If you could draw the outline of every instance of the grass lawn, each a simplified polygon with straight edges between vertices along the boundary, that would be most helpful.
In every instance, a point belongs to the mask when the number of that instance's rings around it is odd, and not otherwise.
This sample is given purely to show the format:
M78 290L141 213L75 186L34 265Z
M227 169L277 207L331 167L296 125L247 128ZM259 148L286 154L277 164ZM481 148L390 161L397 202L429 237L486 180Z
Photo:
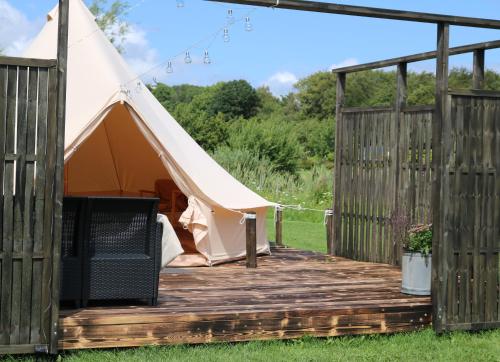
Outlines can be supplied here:
M316 251L326 253L326 228L322 222L295 221L283 220L283 241L285 245L299 249ZM267 219L268 240L275 240L274 221L273 219Z
M477 333L454 333L437 337L431 329L420 332L387 336L370 336L317 339L305 337L299 340L289 341L255 342L231 344L217 344L192 346L150 347L131 349L100 351L83 351L65 354L61 356L62 360L79 362L88 361L194 361L295 361L455 361L500 361L500 330Z

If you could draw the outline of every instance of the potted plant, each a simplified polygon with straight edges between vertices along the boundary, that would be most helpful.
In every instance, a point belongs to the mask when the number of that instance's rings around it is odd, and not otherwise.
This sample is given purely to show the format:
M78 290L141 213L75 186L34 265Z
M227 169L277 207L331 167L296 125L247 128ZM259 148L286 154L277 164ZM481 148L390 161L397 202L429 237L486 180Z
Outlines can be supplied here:
M404 246L404 252L402 258L402 293L416 295L430 295L431 291L431 261L432 239L432 225L416 225L408 230L407 240Z

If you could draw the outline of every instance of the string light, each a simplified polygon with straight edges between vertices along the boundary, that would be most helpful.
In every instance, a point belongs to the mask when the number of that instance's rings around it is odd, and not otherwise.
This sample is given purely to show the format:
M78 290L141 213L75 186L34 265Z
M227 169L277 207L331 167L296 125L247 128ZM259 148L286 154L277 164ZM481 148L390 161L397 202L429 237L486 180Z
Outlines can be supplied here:
M136 84L136 93L140 93L142 90L142 85L141 81L138 81Z
M125 89L123 93L130 91L126 91L127 85L138 80L155 69L166 65L165 71L169 74L169 69L173 70L173 65L171 68L168 63L171 63L184 55L184 63L189 64L193 62L190 54L190 50L197 48L199 49L203 43L210 41L210 43L205 45L204 57L203 58L203 63L208 65L212 63L208 50L216 39L222 32L224 35L224 29L228 29L227 35L229 35L229 27L233 24L245 21L245 30L249 31L253 30L249 15L256 9L253 9L243 17L238 19L234 18L232 8L227 11L227 21L225 25L221 27L213 33L201 39L188 47L183 51L174 56L172 56L167 60L161 62L142 73L124 83L121 87Z
M232 9L228 9L227 12L227 23L231 25L234 24L235 20L234 16L233 15L233 11Z
M204 55L204 64L208 64L207 65L211 64L211 61L208 50L205 50Z
M250 20L250 17L246 16L248 17L245 17L245 31L250 32L254 29L253 28L252 24Z
M172 62L170 61L168 61L167 68L166 67L166 72L169 74L173 73L173 71Z
M183 8L185 5L184 0L178 0L176 1L177 7L178 8Z
M227 27L225 28L224 28L223 32L223 36L224 42L228 42L230 41L229 30Z

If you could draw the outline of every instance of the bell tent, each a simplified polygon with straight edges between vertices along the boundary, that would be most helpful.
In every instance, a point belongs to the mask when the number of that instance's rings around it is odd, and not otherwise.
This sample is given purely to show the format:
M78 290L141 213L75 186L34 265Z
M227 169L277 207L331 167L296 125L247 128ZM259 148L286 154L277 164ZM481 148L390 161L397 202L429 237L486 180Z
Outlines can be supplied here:
M266 208L273 205L240 183L215 162L184 130L158 101L130 68L96 23L93 15L81 0L70 0L67 103L65 137L65 176L64 183L65 195L154 196L160 197L160 211L168 216L186 252L195 254L207 265L243 257L245 253L245 225L240 223L244 211L255 211L257 215L257 251L264 254L269 251L265 225ZM23 56L34 58L56 58L57 47L58 11L57 7L48 14L46 24ZM182 229L178 220L187 207L189 213L184 213L190 233Z

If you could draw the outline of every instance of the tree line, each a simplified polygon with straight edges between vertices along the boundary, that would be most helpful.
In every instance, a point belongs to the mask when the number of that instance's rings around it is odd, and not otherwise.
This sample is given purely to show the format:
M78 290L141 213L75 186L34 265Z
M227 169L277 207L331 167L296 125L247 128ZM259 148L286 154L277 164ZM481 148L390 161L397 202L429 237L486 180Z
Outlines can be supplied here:
M242 158L263 163L275 171L296 174L302 169L308 169L320 164L331 167L333 162L336 91L336 75L330 72L317 72L299 81L294 91L283 97L274 96L267 87L254 88L245 80L222 82L209 86L179 85L171 86L161 83L149 86L153 94L195 140L205 149L214 155L217 160L230 169L237 167ZM395 100L395 71L363 71L348 75L346 98L346 106L380 106L393 104ZM434 103L435 75L429 72L408 72L408 104L413 105L430 105ZM455 68L450 73L450 89L467 89L472 87L472 73L464 68ZM486 89L500 90L500 74L491 70L486 72Z

